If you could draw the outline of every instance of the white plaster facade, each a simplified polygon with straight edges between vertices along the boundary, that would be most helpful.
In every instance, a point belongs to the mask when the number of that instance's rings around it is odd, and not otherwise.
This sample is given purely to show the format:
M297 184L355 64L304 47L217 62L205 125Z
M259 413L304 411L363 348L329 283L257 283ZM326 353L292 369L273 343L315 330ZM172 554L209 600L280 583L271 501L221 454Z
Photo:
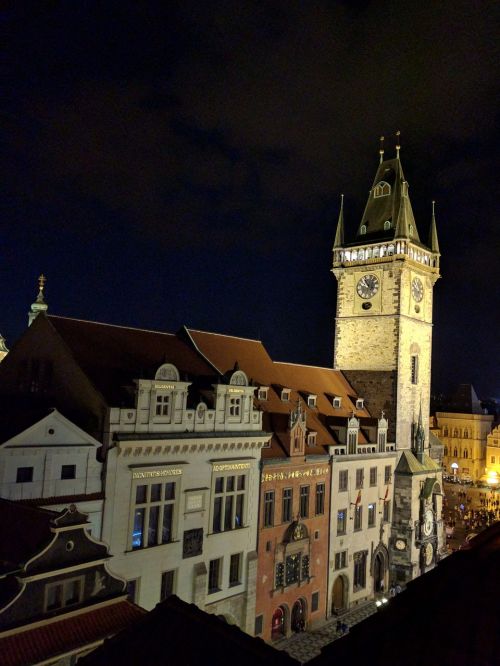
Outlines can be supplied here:
M358 442L359 421L353 416L348 422L346 444L329 447L332 458L331 517L329 554L328 615L357 605L387 590L389 582L389 540L391 533L391 526L393 502L393 477L397 456L394 443L386 443L387 419L379 419L373 442L365 443Z
M97 459L97 451L101 444L65 417L54 408L48 415L0 445L0 497L12 500L37 500L37 505L56 511L66 509L73 496L79 511L86 514L91 525L91 533L99 539L101 534L103 498L84 498L102 492L102 465ZM59 505L56 501L58 497L64 498ZM51 501L45 504L43 498Z
M106 498L103 537L109 544L115 572L134 584L136 603L147 609L153 608L167 590L207 611L222 615L248 632L252 632L255 615L256 553L261 449L271 437L262 432L262 413L253 407L254 387L249 386L245 374L236 370L228 383L215 385L204 394L213 401L213 409L202 401L194 408L187 408L189 382L181 381L174 365L166 364L158 369L155 380L137 380L136 409L110 409L110 446L107 457Z

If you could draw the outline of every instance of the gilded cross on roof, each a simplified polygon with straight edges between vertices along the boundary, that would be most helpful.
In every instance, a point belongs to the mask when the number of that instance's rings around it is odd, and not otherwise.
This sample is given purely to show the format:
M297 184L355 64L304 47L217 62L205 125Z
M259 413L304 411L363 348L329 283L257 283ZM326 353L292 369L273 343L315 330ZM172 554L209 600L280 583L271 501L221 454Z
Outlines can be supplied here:
M39 287L40 290L43 291L45 283L46 283L46 278L42 273L39 277L38 279Z

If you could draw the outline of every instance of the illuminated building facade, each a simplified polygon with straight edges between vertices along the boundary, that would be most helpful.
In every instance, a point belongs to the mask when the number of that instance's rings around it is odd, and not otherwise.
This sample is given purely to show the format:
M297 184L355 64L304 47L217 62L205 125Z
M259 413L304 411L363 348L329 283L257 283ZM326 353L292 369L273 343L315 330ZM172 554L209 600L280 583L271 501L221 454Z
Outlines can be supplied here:
M497 425L487 436L486 459L486 468L485 470L487 483L497 486L500 482L500 426Z
M431 366L433 286L439 277L439 249L433 208L428 244L420 240L409 196L409 186L402 169L398 144L395 159L384 159L384 149L380 150L380 162L354 242L345 242L342 205L333 250L333 271L338 283L335 331L334 368L341 369L360 395L373 415L385 411L389 419L388 441L396 443L397 457L393 488L393 510L390 544L391 580L405 583L434 565L441 553L443 536L441 511L442 499L442 478L440 467L429 455L429 417Z

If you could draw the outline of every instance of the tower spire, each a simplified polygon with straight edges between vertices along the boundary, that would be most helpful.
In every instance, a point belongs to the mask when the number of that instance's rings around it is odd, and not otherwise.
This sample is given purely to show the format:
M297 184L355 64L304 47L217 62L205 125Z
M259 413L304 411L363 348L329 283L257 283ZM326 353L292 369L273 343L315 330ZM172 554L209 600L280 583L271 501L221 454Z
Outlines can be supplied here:
M400 147L401 149L400 140L400 136L401 132L399 130L397 131L396 132L396 159L399 159Z
M384 155L384 136L381 136L380 139L380 146L379 151L380 159L379 161L380 165L383 161Z
M341 202L338 220L336 233L333 247L336 248L342 247L344 243L344 219L343 214L344 196L345 195L341 194Z
M45 288L46 278L42 273L38 279L38 287L39 291L35 301L31 305L30 311L28 314L28 325L30 326L36 317L41 313L45 314L48 309L48 306L45 301L44 288Z
M435 214L435 201L432 201L432 209L431 224L430 228L429 233L428 247L434 252L438 254L440 253L439 248L436 225Z

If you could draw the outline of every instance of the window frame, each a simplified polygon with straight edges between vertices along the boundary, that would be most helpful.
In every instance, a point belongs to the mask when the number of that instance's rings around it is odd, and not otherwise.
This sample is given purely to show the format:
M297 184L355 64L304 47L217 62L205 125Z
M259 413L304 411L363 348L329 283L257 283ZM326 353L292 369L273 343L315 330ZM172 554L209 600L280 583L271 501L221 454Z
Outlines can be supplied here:
M337 536L345 535L347 532L347 508L337 509L337 521L336 532ZM341 527L341 529L338 528Z
M177 535L177 524L178 506L181 494L179 476L158 476L158 477L134 479L131 486L131 505L128 540L128 550L135 551L168 544L174 542ZM142 542L139 546L134 544L136 527L136 516L138 511L143 511L142 526ZM156 519L152 517L156 522L156 543L150 543L151 513L151 508L158 509ZM146 501L138 501L138 491L139 487L146 487ZM153 486L160 486L160 499L153 499ZM167 496L173 487L173 498ZM169 538L164 540L164 532L167 531Z
M208 592L207 593L208 595L217 593L217 592L221 591L221 585L223 566L223 557L220 557L209 560L209 567L207 579ZM216 586L212 585L215 581Z
M301 519L306 519L309 517L310 501L310 485L301 485L299 492L299 514Z
M243 553L241 552L231 554L230 558L229 567L229 587L234 587L242 584L242 569ZM236 577L232 576L235 572L236 568ZM233 566L235 561L237 565ZM234 560L235 557L238 560Z
M264 509L263 518L263 527L274 527L275 497L275 490L265 490L264 492L263 511Z
M34 466L26 466L22 467L17 467L16 472L16 482L17 484L24 483L31 483L33 482L34 472ZM24 479L20 478L20 474L21 470L26 471L26 470L30 470L30 478L28 479Z
M344 470L339 470L339 474L338 485L339 483L338 491L340 492L344 492L348 491L349 472L348 468ZM344 483L344 479L345 481L345 486Z
M282 523L287 523L293 521L293 487L282 488ZM289 496L285 496L285 492L286 493L290 492Z
M317 482L315 489L315 514L316 516L320 515L324 515L325 509L325 500L326 486L325 482Z
M177 586L177 569L172 569L161 572L160 602L175 594ZM171 590L167 595L165 592L167 577L171 573Z
M363 506L360 504L354 506L353 529L355 532L363 530Z
M75 480L76 478L76 464L61 464L60 480ZM66 476L65 477L64 472L66 468L66 473L70 467L73 473L71 476Z
M238 469L212 473L211 505L210 526L210 534L218 534L244 528L247 523L247 515L248 493L249 469L241 470ZM220 529L215 529L216 523L216 513L215 506L220 498L220 515L219 517ZM228 489L228 480L233 477L233 490ZM222 479L222 491L217 490L218 479ZM229 505L231 513L229 521L227 520L226 513ZM240 480L243 476L242 488L239 487ZM240 520L241 524L238 524L238 515ZM227 499L232 498L229 503Z
M82 603L84 595L85 579L85 575L81 575L61 580L59 580L46 584L44 590L44 613L48 613L66 608L70 606L75 606ZM50 590L60 588L61 592L61 604L50 608L48 606L48 599ZM75 583L76 581L79 585L78 601L68 602L66 598L66 590L70 585Z
M376 504L372 502L368 504L368 528L375 527L376 525Z

